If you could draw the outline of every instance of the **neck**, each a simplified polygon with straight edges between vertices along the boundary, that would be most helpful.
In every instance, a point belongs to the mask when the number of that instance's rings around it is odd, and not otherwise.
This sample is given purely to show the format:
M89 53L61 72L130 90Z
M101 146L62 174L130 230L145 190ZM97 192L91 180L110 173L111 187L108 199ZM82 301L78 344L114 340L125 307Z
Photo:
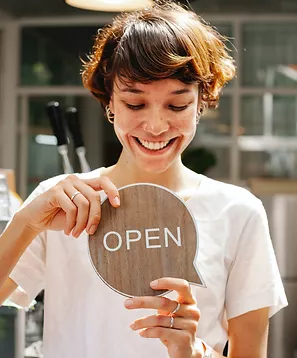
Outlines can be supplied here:
M141 168L137 166L126 158L125 153L122 153L117 163L111 168L107 174L117 187L121 187L127 185L137 183L150 183L160 185L165 187L173 191L177 192L183 189L187 185L186 183L188 175L188 169L182 164L181 157L177 158L175 162L167 169L163 172L157 173L148 172Z

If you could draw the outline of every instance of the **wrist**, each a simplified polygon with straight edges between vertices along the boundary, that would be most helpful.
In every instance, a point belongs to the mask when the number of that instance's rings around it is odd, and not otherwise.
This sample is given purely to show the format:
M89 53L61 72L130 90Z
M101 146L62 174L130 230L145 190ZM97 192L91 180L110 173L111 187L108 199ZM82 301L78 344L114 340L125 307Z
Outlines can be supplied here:
M27 238L30 242L31 241L42 231L37 230L37 229L32 227L29 223L29 221L25 211L21 210L15 214L10 225L10 226L14 227L14 226L18 228L18 231L22 233L26 239Z

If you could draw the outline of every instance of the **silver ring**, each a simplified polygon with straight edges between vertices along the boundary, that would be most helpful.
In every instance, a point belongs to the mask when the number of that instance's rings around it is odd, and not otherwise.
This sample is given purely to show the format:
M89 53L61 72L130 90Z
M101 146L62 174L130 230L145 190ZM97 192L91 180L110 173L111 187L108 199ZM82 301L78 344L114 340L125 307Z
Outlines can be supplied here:
M174 326L174 317L172 316L170 316L170 328L171 330Z
M172 315L178 312L181 306L182 305L178 302L177 301L177 306L176 307L170 314Z
M80 191L76 191L71 197L71 201L73 201L75 197L79 194L81 194L81 192Z

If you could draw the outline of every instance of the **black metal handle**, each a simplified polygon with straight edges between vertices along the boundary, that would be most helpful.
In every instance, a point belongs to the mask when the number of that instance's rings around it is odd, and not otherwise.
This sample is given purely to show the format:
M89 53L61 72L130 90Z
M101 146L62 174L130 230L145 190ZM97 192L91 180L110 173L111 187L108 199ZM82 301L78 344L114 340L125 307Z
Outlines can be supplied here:
M47 103L47 112L53 132L57 139L58 145L58 146L65 145L68 143L66 133L65 121L59 102L54 101Z
M68 128L70 132L71 133L75 148L82 147L84 147L84 143L81 131L78 115L77 109L74 107L68 107L65 113L66 121Z

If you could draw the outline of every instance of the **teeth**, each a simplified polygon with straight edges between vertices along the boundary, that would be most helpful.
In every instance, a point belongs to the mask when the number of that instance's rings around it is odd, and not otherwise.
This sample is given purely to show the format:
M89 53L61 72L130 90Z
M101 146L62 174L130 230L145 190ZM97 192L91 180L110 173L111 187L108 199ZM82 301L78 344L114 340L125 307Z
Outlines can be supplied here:
M152 150L159 150L165 147L166 147L169 142L170 141L162 142L150 142L142 140L138 138L139 142L146 148Z

